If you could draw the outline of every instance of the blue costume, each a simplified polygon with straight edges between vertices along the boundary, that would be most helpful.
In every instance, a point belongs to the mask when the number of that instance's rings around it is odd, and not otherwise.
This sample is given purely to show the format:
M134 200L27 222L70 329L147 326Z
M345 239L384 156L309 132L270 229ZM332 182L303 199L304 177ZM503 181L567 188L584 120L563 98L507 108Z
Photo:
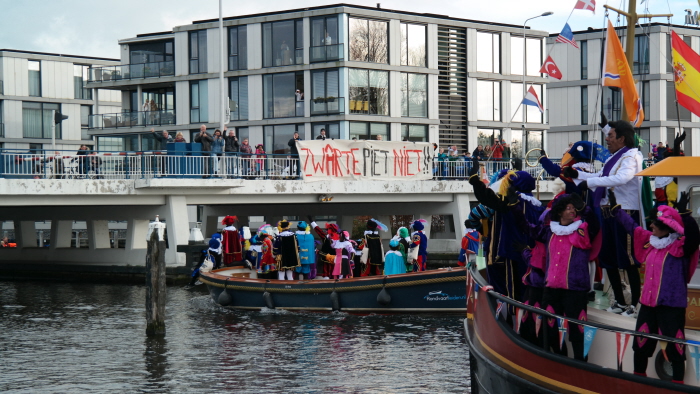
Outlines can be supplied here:
M309 275L311 271L311 266L315 264L315 244L313 235L307 232L308 226L303 220L298 223L298 230L295 234L299 248L299 257L301 265L294 270L301 275ZM311 277L306 279L312 279Z
M427 237L423 231L424 227L423 221L419 220L415 220L412 226L415 231L412 233L411 238L412 242L409 246L409 248L418 248L418 253L416 261L416 265L414 267L414 272L421 271L425 271L426 267L427 259L427 249L428 241Z

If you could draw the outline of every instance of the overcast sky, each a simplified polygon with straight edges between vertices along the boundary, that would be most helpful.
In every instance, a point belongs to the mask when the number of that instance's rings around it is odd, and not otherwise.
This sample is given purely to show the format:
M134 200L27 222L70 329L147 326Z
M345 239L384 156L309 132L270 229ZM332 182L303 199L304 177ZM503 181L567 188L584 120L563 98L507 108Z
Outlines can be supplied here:
M101 57L117 58L119 54L118 40L150 32L170 31L174 26L190 24L194 20L218 18L218 0L0 0L0 48ZM525 19L551 10L555 14L530 21L528 25L534 29L558 33L571 13L576 0L381 0L354 0L347 3L374 7L380 1L382 8L447 15L451 17L522 25ZM333 0L252 0L248 1L232 0L223 0L224 17L340 3ZM672 23L682 25L684 21L684 9L700 10L697 0L647 0L636 8L640 12L663 13L675 13ZM605 1L597 0L597 9L595 15L589 11L575 10L569 22L573 31L584 30L589 27L604 28L604 10L602 6L607 3L618 8L626 6L628 0ZM654 20L666 24L666 18L658 18Z

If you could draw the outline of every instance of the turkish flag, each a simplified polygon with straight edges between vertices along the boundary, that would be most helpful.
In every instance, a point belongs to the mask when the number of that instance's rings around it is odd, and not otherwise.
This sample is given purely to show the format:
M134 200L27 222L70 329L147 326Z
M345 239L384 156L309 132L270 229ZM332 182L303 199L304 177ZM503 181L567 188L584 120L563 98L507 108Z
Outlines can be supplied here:
M561 72L550 56L546 60L538 72L547 74L551 77L556 79L561 80L562 76L563 76Z
M574 8L575 9L591 10L594 14L595 12L595 0L578 0Z

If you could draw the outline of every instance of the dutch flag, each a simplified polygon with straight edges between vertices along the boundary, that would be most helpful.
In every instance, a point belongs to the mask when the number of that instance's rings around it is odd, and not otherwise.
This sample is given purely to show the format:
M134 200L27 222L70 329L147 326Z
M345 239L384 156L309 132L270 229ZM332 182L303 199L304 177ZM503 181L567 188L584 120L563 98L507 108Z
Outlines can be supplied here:
M542 114L544 111L543 107L541 104L535 91L533 86L531 86L528 90L526 95L523 100L522 103L524 105L536 106Z

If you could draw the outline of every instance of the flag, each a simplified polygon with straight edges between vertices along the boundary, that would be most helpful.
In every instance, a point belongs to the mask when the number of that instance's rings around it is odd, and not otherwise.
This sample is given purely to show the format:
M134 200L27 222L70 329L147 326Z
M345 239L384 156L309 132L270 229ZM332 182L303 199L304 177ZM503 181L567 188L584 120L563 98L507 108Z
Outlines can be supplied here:
M525 105L536 106L539 110L542 114L544 112L543 108L541 104L535 91L533 86L531 86L528 90L526 95L522 101L522 104Z
M535 333L537 338L539 333L543 317L539 314L536 314L536 318L535 322L536 326L536 331Z
M613 27L612 23L608 21L606 44L603 66L604 65L602 84L604 86L610 86L622 88L623 93L624 105L628 118L634 127L640 127L644 117L643 107L636 88L632 73L625 57L625 53Z
M584 359L588 354L594 338L597 332L597 328L588 326L584 326Z
M562 318L557 318L557 321L559 333L559 347L561 348L563 345L567 330L568 326L568 321Z
M521 308L515 308L516 312L516 323L515 321L516 329L516 333L519 333L522 321L523 313L524 315L524 310Z
M696 380L700 381L700 349L697 345L693 346L694 345L689 345L690 350L690 354L692 359L691 365L692 365L695 372Z
M555 42L559 42L571 44L573 46L578 49L579 47L575 40L574 36L569 24L567 22L559 35L556 39Z
M700 56L695 52L672 30L672 59L676 92L679 104L693 113L700 116Z
M574 8L574 9L591 10L595 15L595 0L578 0Z
M499 316L501 313L503 309L505 303L499 300L497 300L497 306L496 310L495 315L496 320L498 320Z
M666 350L668 343L669 342L663 341L659 341L660 348L663 354L664 358L668 363L669 361L668 357L666 351Z
M624 355L626 349L629 341L630 335L618 332L616 334L617 353L618 359L618 371L622 371L622 362Z
M556 79L561 80L562 74L560 70L554 62L550 55L549 55L539 71L541 73L547 74L551 77Z

